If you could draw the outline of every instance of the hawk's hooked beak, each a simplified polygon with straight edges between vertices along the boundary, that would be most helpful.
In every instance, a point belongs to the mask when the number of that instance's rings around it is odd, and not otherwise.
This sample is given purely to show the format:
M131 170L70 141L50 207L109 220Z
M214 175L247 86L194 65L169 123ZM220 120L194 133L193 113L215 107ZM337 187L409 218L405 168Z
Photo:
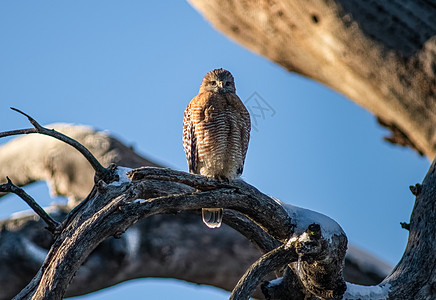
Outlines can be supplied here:
M224 82L222 81L217 81L218 88L222 89L224 85Z

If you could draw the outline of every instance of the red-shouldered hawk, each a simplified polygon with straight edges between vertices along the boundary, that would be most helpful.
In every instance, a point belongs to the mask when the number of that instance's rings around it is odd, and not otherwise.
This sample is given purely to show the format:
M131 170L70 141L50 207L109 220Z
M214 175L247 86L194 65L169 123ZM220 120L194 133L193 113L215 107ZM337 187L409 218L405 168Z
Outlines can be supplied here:
M234 79L229 71L222 69L216 69L207 73L203 79L198 95L191 100L184 113L183 134L183 144L190 172L222 180L233 180L242 174L246 154L248 146L251 126L249 113L240 99L236 94ZM223 212L223 208L202 208L202 215L203 221L209 228L217 228L221 225Z

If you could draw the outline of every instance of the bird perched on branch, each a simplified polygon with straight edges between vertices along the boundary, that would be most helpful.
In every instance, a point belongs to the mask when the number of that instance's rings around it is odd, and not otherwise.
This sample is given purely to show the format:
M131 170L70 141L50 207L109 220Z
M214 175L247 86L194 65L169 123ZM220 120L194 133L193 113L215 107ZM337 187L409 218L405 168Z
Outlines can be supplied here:
M209 72L204 76L198 95L191 100L184 112L183 135L183 144L190 173L198 174L224 181L230 181L239 177L242 173L248 146L251 126L249 113L240 99L236 94L234 79L229 71L222 69L216 69ZM209 228L217 228L222 224L223 208L202 208L202 220Z

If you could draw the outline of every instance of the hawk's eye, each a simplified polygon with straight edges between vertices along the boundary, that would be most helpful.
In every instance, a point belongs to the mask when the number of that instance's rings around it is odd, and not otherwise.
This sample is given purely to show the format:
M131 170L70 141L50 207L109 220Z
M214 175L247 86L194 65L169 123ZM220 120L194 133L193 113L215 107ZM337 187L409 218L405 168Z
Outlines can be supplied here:
M231 82L227 81L225 85L227 86L231 86Z
M209 83L213 86L215 86L216 85L216 81L212 81Z

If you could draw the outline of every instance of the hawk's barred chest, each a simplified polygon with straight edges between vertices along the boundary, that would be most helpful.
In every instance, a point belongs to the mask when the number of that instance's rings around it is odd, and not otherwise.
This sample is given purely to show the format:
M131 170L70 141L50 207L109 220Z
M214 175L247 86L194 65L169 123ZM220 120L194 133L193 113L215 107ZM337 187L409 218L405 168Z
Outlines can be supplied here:
M199 94L191 100L185 111L183 129L183 143L190 172L220 179L231 180L241 175L248 146L250 131L250 116L244 105L234 91L233 78L229 72L223 76L214 76L214 74L207 79L207 75L215 70L208 73L203 81ZM231 79L232 86L228 84ZM225 89L226 83L229 88ZM217 84L218 88L214 88Z

